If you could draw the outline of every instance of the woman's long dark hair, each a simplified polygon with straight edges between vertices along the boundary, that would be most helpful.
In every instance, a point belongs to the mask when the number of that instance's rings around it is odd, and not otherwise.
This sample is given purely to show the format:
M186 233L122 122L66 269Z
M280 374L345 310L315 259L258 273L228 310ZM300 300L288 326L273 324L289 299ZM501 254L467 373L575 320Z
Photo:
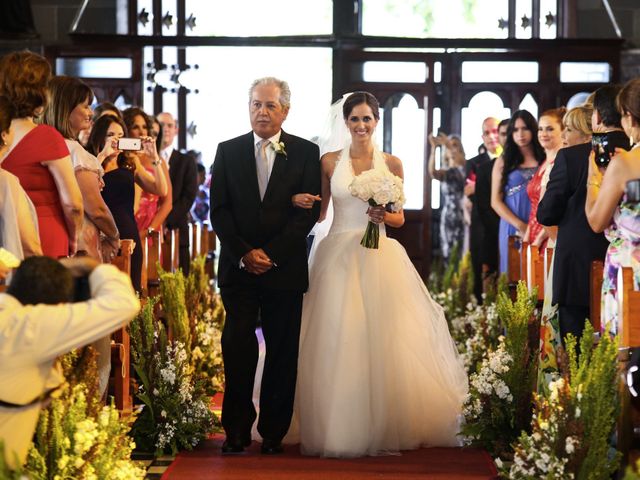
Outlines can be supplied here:
M539 164L545 159L546 154L537 137L538 123L531 113L526 110L518 110L512 116L509 121L507 131L507 137L503 154L504 164L500 188L500 192L504 192L508 177L510 173L518 168L524 161L524 157L518 146L513 139L513 134L516 121L521 118L532 135L531 145L534 156Z
M123 121L119 118L113 115L107 114L97 119L92 128L87 144L87 150L96 156L101 152L105 145L107 137L107 132L111 124L116 123L122 127L125 137L127 134L127 129ZM123 152L118 157L117 163L120 168L134 169L131 162Z

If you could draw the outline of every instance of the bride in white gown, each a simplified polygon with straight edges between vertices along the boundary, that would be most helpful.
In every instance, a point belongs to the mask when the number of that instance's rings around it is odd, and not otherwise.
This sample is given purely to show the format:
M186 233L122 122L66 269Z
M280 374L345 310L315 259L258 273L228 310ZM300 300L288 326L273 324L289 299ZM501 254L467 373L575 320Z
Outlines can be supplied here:
M402 166L400 160L377 149L372 138L379 118L377 99L367 92L356 92L346 99L343 109L345 121L351 137L350 146L322 157L323 181L323 203L333 198L334 218L328 234L317 247L310 270L310 287L304 299L296 397L296 422L292 430L298 430L303 454L335 457L349 457L384 454L425 446L456 446L461 409L467 390L467 378L440 306L434 302L403 248L397 241L386 237L384 225L401 226L404 222L404 214L387 212L381 207L371 208L363 201L351 195L348 188L355 176L367 169L387 169L402 177ZM380 224L379 249L364 248L360 242L369 219Z

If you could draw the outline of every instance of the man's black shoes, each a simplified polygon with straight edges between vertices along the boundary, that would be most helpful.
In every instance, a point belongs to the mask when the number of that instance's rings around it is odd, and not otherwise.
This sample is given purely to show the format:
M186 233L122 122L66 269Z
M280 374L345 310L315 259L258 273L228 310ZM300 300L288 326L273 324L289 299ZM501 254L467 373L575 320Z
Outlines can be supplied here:
M261 448L261 453L265 455L273 455L282 454L284 450L281 441L275 440L264 439Z
M245 447L250 446L251 442L251 438L248 436L243 439L232 438L228 437L224 442L221 448L222 455L236 455L244 453Z

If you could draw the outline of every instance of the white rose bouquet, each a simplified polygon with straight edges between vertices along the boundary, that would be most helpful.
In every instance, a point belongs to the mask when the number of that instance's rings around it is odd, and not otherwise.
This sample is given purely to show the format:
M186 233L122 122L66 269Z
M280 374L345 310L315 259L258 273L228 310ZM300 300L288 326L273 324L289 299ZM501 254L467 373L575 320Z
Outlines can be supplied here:
M399 211L405 202L405 198L403 190L403 180L389 171L382 169L371 169L362 173L355 177L349 187L349 190L352 195L366 202L371 206L385 206L390 205L393 211ZM361 241L361 245L367 248L377 249L379 244L379 225L369 221L364 235Z

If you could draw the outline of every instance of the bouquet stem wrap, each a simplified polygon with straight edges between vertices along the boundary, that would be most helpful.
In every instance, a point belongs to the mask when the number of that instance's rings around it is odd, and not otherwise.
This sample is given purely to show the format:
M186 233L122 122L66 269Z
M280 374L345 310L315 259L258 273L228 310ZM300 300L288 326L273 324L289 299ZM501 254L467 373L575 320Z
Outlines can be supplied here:
M369 220L364 234L360 243L363 247L373 249L379 249L379 225ZM378 206L373 199L369 199L368 203L371 206Z

